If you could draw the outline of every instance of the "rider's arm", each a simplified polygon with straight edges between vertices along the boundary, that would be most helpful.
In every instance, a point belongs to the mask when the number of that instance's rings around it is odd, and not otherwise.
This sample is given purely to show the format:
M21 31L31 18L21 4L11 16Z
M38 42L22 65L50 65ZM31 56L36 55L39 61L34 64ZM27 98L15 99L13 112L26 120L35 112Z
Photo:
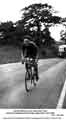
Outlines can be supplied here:
M35 52L37 52L36 57L37 61L39 57L39 49L37 45L33 42L32 42L34 46L35 46L37 51Z
M23 65L24 63L24 56L23 52L23 48L22 46L21 55L21 59Z
M36 59L38 62L39 56L39 50L37 46L37 52Z
M24 58L23 51L21 51L21 58L23 59Z
M39 54L37 52L36 58L36 62L38 62Z
M39 54L37 53L36 59L40 58L39 57Z

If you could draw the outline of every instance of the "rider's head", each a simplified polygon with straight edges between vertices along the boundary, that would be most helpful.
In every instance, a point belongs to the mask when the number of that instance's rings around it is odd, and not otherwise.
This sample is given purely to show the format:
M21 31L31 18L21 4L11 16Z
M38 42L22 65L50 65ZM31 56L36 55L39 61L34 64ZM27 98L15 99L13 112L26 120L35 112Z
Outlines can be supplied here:
M29 43L31 39L31 37L27 35L24 37L24 43Z

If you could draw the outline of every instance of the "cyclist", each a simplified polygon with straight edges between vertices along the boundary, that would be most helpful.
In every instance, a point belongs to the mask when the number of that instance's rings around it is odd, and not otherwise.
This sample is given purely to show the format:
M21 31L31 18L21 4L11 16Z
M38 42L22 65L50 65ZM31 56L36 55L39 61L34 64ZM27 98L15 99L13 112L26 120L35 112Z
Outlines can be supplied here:
M28 58L26 57L31 58L34 60L35 60L36 64L35 66L36 76L36 80L37 82L39 78L38 75L38 64L37 63L39 54L38 53L38 47L32 40L31 42L31 37L29 36L25 36L24 38L24 42L23 42L21 55L22 59L22 64L24 64L25 58ZM28 64L25 64L26 70L28 70L27 65Z

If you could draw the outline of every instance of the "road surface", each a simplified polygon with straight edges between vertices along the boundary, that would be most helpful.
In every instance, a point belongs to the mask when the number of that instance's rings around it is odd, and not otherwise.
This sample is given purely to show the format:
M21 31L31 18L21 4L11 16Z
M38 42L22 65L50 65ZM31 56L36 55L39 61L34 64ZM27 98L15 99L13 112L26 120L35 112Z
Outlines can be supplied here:
M39 78L40 78L37 84L37 86L32 88L32 90L31 94L27 94L25 90L24 84L25 70L24 65L23 65L20 63L16 63L6 64L0 65L0 108L32 108L33 109L38 108L36 109L43 108L59 108L60 104L60 98L65 81L66 77L66 61L65 59L61 59L55 58L57 59L48 59L40 60L39 63ZM63 100L61 107L63 108L64 101ZM65 99L64 97L63 99Z

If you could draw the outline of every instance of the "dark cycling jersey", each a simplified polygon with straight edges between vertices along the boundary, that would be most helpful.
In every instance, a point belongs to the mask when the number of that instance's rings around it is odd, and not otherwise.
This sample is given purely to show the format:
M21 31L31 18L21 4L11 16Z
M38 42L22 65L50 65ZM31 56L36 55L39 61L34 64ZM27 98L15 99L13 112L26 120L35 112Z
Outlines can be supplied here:
M35 59L37 55L38 51L38 47L34 44L31 42L30 42L26 44L24 43L22 47L24 57L28 57L33 58Z

